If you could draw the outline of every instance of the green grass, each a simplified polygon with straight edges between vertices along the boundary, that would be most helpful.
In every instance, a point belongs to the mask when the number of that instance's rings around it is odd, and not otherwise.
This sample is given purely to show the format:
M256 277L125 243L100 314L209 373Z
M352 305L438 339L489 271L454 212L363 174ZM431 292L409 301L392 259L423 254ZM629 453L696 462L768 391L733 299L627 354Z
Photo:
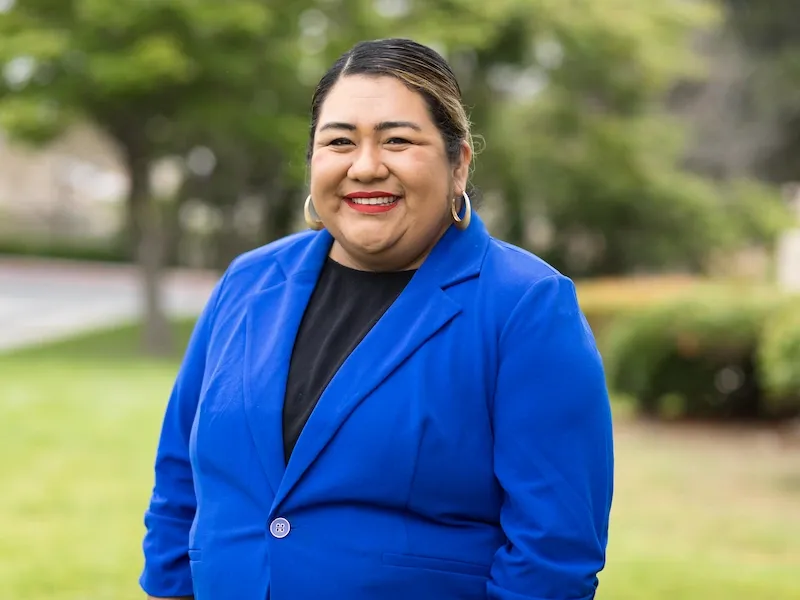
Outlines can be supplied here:
M143 598L136 581L141 567L142 514L150 492L152 460L162 413L177 365L176 361L143 361L136 356L134 331L123 328L0 358L0 532L0 598L14 600L130 600ZM800 454L796 448L785 448L768 434L678 430L646 427L621 416L617 428L617 484L608 567L601 577L600 600L800 600ZM190 325L178 325L179 346L185 343Z
M133 325L122 325L120 326L86 334L42 346L26 348L13 353L13 358L31 361L42 361L66 363L79 362L128 362L128 364L144 364L140 351L138 326ZM173 351L173 363L179 360L186 346L194 324L194 320L180 320L172 324L174 346Z

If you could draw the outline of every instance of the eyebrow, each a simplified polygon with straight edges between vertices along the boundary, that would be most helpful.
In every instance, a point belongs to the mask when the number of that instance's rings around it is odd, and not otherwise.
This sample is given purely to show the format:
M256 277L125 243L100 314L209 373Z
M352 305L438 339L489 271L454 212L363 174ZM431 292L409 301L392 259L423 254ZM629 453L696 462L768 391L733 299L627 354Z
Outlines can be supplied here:
M421 133L422 129L418 124L408 121L384 121L376 125L374 129L377 131L383 131L400 128L409 128ZM354 124L343 122L330 122L321 126L319 130L321 131L328 130L341 130L354 131L358 128Z

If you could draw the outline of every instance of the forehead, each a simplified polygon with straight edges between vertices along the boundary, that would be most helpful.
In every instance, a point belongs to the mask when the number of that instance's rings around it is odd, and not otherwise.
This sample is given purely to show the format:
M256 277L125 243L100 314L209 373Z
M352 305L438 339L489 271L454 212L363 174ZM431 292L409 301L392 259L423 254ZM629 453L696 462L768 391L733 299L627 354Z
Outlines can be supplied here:
M398 79L386 76L374 77L360 75L344 76L332 87L320 109L319 124L323 125L329 121L345 122L357 125L372 125L385 121L412 121L425 128L435 127L431 119L426 102L420 94L410 89Z

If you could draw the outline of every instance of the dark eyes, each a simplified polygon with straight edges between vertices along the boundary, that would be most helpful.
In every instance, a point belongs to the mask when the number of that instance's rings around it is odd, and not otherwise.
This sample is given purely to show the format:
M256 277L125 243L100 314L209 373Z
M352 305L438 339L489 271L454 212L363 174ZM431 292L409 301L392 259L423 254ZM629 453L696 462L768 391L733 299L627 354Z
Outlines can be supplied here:
M398 137L393 137L388 139L385 143L391 145L408 145L412 143L408 140L404 138ZM352 140L345 138L336 138L328 143L329 146L344 146L353 144Z

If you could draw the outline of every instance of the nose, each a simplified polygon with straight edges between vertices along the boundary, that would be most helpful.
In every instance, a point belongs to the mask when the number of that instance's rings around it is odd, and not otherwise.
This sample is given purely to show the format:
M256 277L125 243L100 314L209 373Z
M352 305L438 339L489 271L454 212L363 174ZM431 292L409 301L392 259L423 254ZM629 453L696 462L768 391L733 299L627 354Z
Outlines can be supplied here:
M353 155L353 161L348 171L348 177L359 182L368 182L381 179L388 177L389 172L388 168L383 161L380 149L370 144L362 144Z

